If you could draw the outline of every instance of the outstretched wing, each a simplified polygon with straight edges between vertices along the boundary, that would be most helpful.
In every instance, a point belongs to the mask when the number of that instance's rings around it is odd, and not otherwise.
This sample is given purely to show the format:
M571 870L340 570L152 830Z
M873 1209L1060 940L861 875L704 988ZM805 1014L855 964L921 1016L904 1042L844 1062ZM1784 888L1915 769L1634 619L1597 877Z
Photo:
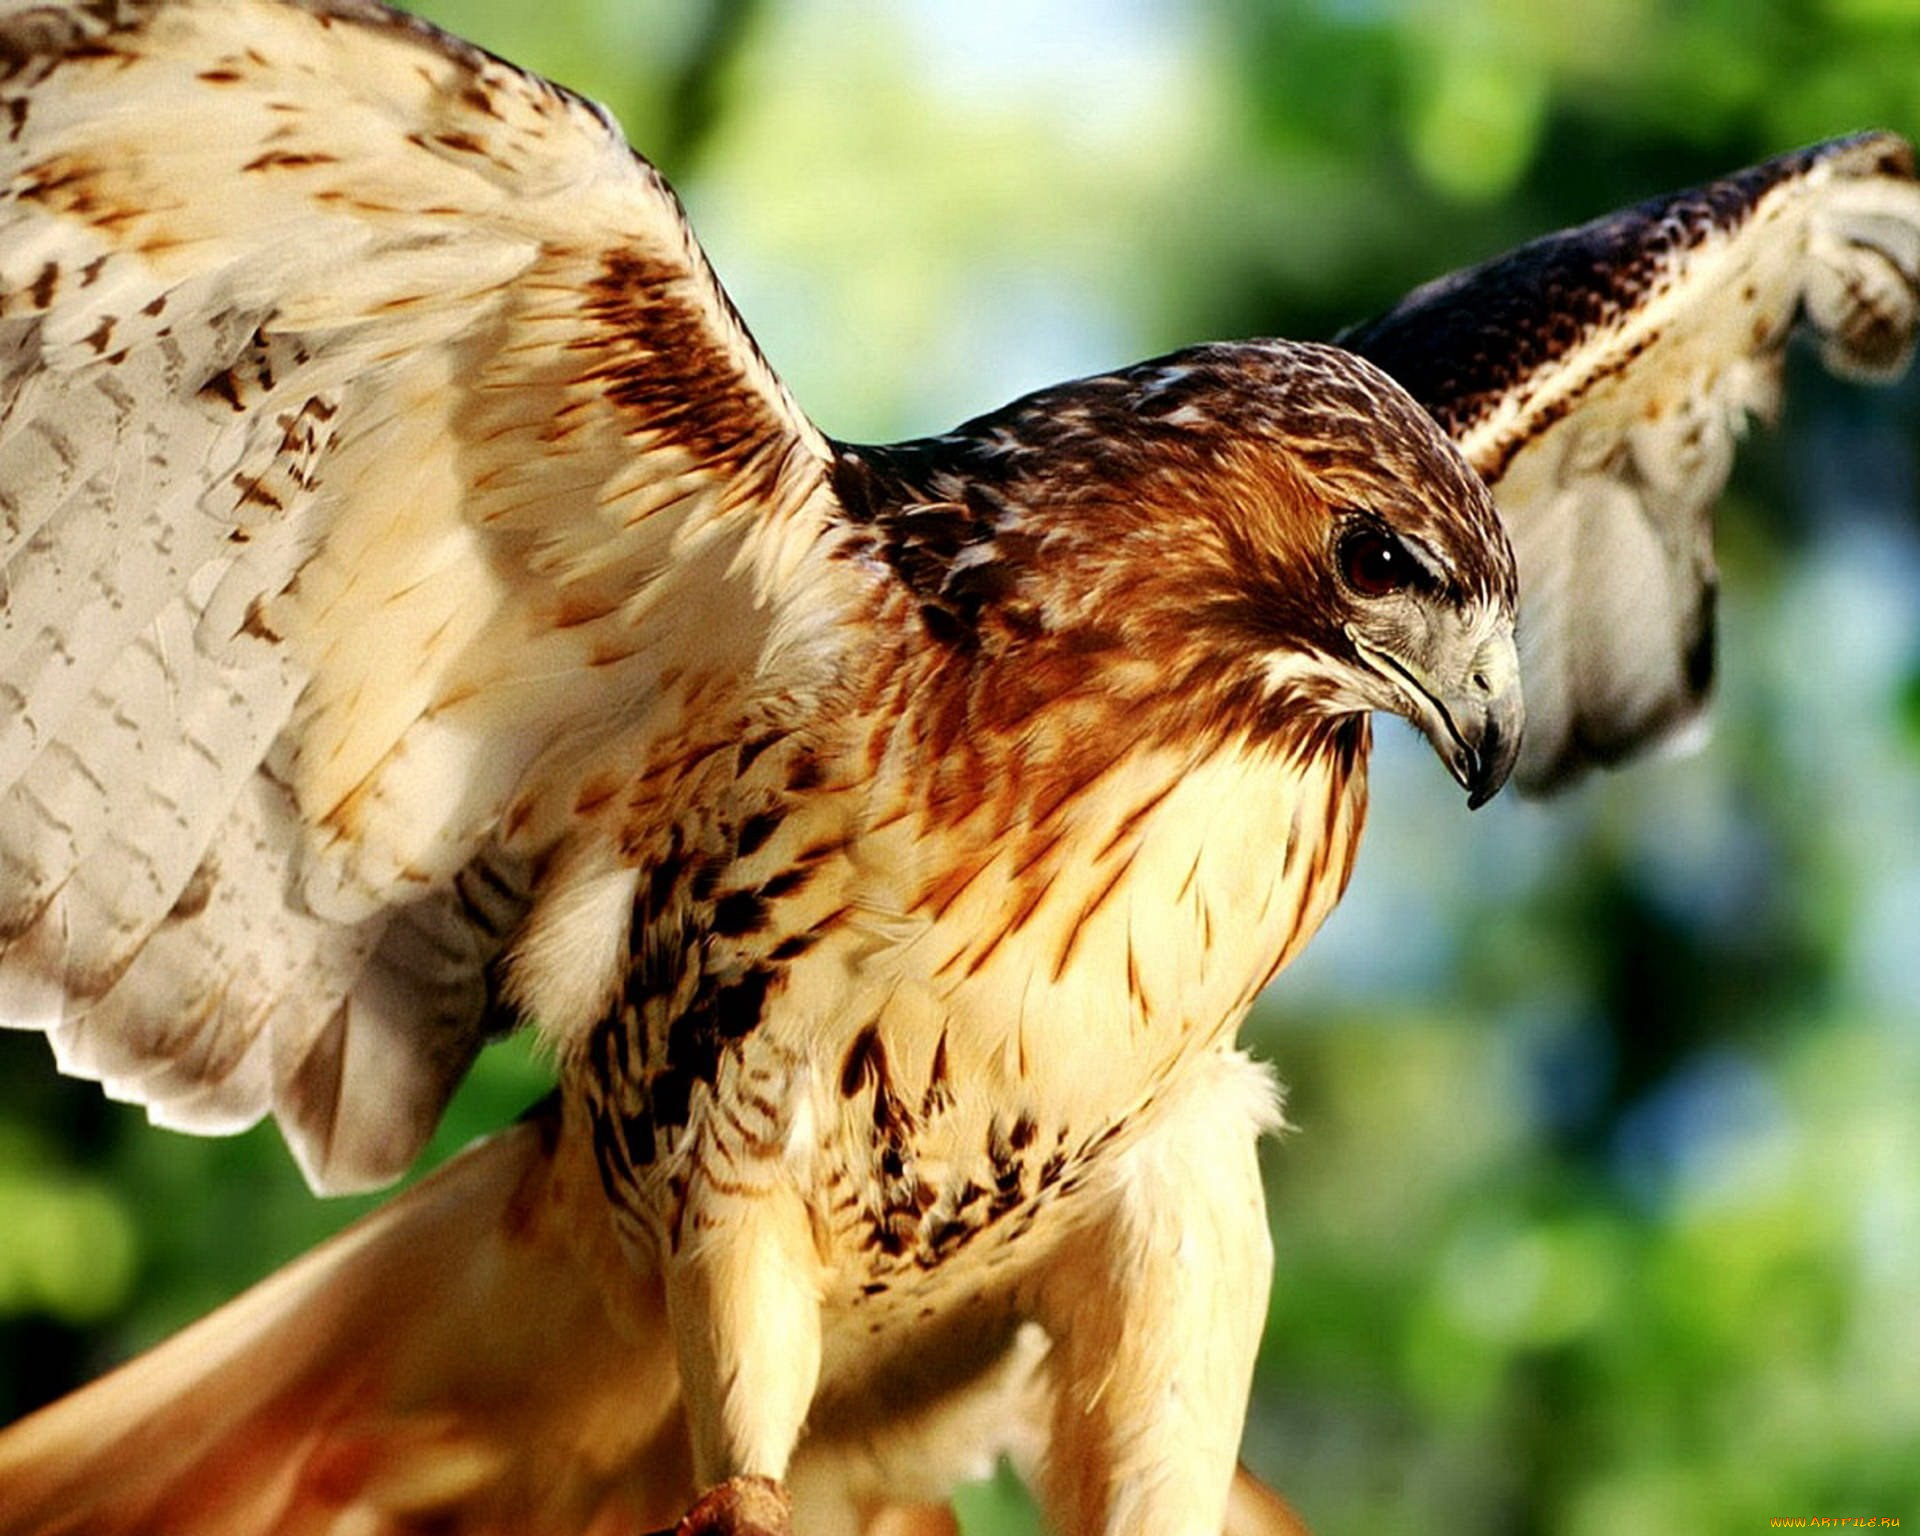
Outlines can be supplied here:
M370 0L15 0L0 7L0 892L0 1018L47 1031L61 1063L180 1128L226 1131L274 1112L316 1186L347 1188L391 1178L416 1152L487 1025L489 965L526 904L526 878L575 804L579 763L611 733L664 729L703 676L765 674L768 637L801 624L789 595L821 529L827 447L768 369L720 290L669 189L594 106Z
M1387 369L1434 413L1493 487L1516 549L1521 581L1520 636L1529 725L1516 777L1530 790L1552 789L1596 763L1612 763L1670 734L1697 714L1712 681L1715 582L1711 514L1729 474L1735 440L1748 419L1776 408L1788 335L1802 319L1819 335L1826 364L1849 376L1886 380L1906 367L1920 313L1920 193L1908 144L1876 133L1820 145L1531 243L1480 267L1433 282L1341 341Z

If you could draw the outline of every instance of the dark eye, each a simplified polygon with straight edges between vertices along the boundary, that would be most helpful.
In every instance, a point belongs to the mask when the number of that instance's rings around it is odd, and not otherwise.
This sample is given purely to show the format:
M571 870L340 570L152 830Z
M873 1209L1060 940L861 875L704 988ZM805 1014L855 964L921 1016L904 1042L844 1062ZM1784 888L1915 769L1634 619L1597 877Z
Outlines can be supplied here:
M1368 527L1349 532L1338 544L1338 558L1342 577L1351 588L1366 597L1381 597L1412 584L1419 569L1400 541L1381 529Z

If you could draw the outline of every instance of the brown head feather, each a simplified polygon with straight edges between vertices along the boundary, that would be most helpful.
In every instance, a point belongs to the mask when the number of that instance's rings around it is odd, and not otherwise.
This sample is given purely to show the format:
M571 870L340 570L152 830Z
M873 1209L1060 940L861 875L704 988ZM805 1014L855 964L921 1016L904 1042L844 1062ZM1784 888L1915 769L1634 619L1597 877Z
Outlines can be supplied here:
M1343 518L1364 513L1435 554L1443 567L1443 602L1512 612L1516 587L1511 552L1487 491L1429 416L1380 370L1336 347L1265 341L1203 346L1033 394L942 436L885 447L841 447L833 482L857 534L844 549L891 572L952 681L965 680L965 718L951 721L956 737L983 725L1017 729L1042 699L1097 696L1132 740L1187 732L1272 734L1356 707L1339 674L1358 662L1347 635L1348 601L1336 575L1332 550ZM1275 656L1314 659L1276 688Z

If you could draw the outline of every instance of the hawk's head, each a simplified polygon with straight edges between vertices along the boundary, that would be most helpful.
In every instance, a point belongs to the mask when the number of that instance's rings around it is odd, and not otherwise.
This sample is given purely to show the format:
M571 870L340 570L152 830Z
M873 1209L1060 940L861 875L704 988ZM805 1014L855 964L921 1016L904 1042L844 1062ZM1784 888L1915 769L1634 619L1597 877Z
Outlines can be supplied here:
M914 594L931 637L991 663L1001 686L1021 695L1098 672L1115 698L1145 717L1212 731L1288 732L1304 721L1386 709L1420 728L1477 806L1502 787L1517 755L1523 714L1513 634L1516 580L1512 551L1488 490L1425 411L1374 365L1334 347L1265 341L1196 347L1121 371L1041 391L937 439L843 453L836 486L854 519L875 529L882 555Z

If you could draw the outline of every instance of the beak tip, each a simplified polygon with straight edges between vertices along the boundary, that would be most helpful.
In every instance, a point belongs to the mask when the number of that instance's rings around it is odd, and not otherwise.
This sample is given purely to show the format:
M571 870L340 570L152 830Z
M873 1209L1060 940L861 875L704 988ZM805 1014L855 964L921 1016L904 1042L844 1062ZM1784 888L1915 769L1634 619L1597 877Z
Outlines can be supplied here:
M1477 745L1463 755L1458 774L1459 780L1468 793L1469 810L1478 810L1497 796L1508 780L1518 758L1521 734L1516 724L1504 724L1498 715L1489 715Z

